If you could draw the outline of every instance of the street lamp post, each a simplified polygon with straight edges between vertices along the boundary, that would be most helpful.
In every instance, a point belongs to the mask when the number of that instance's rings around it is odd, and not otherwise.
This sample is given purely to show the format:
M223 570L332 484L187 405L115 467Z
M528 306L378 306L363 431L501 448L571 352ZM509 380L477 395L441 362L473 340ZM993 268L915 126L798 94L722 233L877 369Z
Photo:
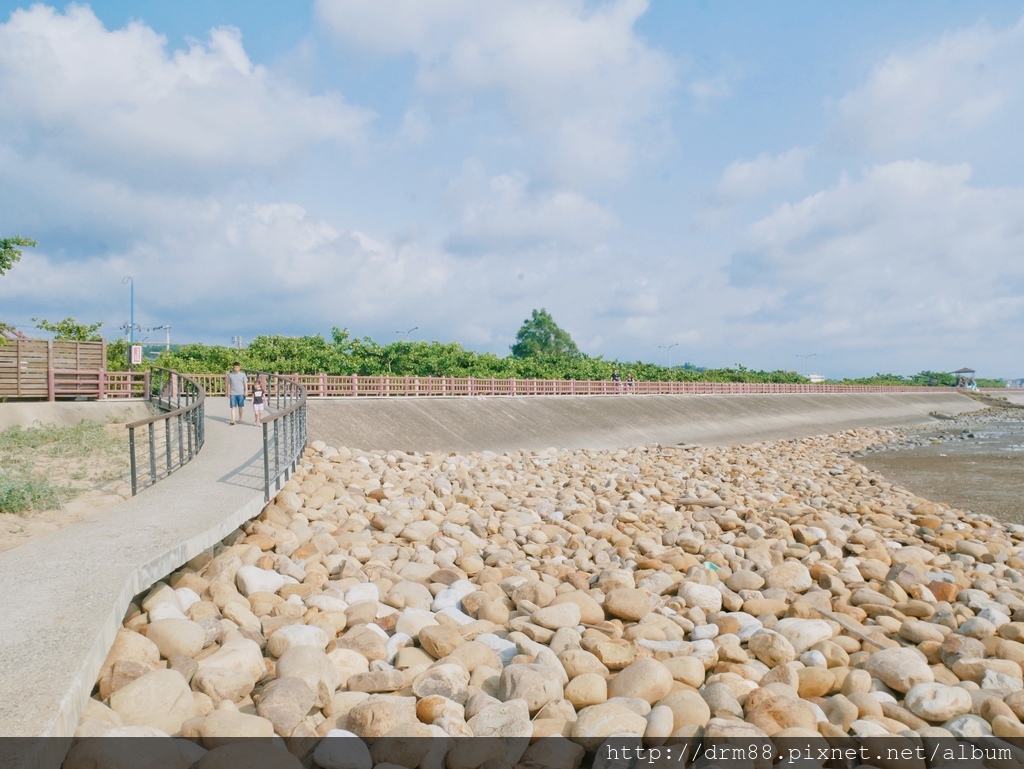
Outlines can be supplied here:
M410 336L413 331L418 330L418 327L414 327L406 331L396 331L395 333L399 335L405 334L408 342Z
M663 345L659 345L659 349L667 349L668 353L668 368L671 369L672 367L671 361L672 359L672 348L679 345L679 343L674 343L667 346Z
M134 316L134 280L130 275L123 278L122 284L128 283L130 286L130 310L129 333L129 349L128 353L129 359L129 370L133 371L134 365L132 361L132 348L134 345L134 331L135 327Z
M806 370L809 357L815 357L818 353L814 353L805 355L797 354L796 357L804 358L804 367Z

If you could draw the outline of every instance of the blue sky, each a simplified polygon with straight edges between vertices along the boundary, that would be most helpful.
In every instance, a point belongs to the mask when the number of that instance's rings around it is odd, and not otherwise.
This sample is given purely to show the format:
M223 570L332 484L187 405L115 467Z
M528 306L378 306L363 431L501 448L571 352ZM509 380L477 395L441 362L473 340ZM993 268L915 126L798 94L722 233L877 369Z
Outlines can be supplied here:
M386 342L414 326L413 338L462 342L467 348L504 354L531 309L545 307L589 355L666 362L670 344L674 362L813 370L830 377L971 367L988 376L1017 376L1024 306L1024 192L1019 138L1024 90L1024 4L1004 2L717 3L628 0L323 0L285 3L206 0L170 3L101 2L62 6L0 4L0 234L30 235L41 243L0 281L0 317L30 332L33 317L103 321L108 337L129 319L127 274L135 278L136 322L147 329L170 323L172 340L227 344L236 335L329 333L333 325Z

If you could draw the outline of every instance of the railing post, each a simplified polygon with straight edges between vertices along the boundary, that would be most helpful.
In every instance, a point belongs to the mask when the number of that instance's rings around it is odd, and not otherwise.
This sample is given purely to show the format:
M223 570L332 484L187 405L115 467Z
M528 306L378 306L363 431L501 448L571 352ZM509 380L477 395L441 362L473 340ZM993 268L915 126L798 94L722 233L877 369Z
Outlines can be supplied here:
M151 483L155 482L156 476L155 436L154 422L149 422L148 427L149 449L150 461Z
M358 376L354 372L351 376L352 396L358 396Z
M165 447L167 471L168 476L172 471L172 449L171 422L170 418L165 418Z
M325 372L321 372L319 376L319 393L320 397L325 397L327 394L327 376Z
M47 395L48 401L52 402L55 401L55 372L53 368L49 366L47 373Z
M274 465L276 469L280 468L280 426L279 421L275 422L274 437L274 441L275 461ZM275 490L280 490L280 485L275 482Z
M267 423L263 423L262 427L264 478L265 502L270 502L270 471L268 445L268 431L269 427Z
M132 494L134 497L137 493L137 464L135 438L135 428L129 427L129 434L130 462L130 470Z

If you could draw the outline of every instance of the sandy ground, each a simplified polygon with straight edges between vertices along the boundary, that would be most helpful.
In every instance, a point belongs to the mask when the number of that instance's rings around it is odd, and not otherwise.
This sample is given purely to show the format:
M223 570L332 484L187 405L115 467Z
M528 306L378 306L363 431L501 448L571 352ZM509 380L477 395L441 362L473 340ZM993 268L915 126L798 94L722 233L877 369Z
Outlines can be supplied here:
M65 528L98 514L127 499L131 496L127 435L123 423L113 423L104 426L113 444L123 444L123 452L95 452L85 457L47 457L44 451L35 452L31 458L34 471L46 476L56 485L69 489L60 508L14 514L0 514L0 551L8 550L40 537Z
M943 502L957 508L990 515L1011 523L1024 523L1024 425L1019 423L981 426L973 430L975 438L969 441L938 444L868 455L857 459L865 466L884 475L888 480L930 500Z

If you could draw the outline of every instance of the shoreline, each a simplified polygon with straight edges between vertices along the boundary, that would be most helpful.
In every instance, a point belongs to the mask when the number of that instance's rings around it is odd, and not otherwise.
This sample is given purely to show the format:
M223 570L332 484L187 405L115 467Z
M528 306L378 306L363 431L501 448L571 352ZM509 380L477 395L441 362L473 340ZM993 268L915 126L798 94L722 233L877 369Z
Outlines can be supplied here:
M1024 453L1024 411L1017 409L994 409L960 417L929 428L903 428L903 437L858 454L857 460L895 483L930 499L963 509L988 514L1010 523L1024 523Z

